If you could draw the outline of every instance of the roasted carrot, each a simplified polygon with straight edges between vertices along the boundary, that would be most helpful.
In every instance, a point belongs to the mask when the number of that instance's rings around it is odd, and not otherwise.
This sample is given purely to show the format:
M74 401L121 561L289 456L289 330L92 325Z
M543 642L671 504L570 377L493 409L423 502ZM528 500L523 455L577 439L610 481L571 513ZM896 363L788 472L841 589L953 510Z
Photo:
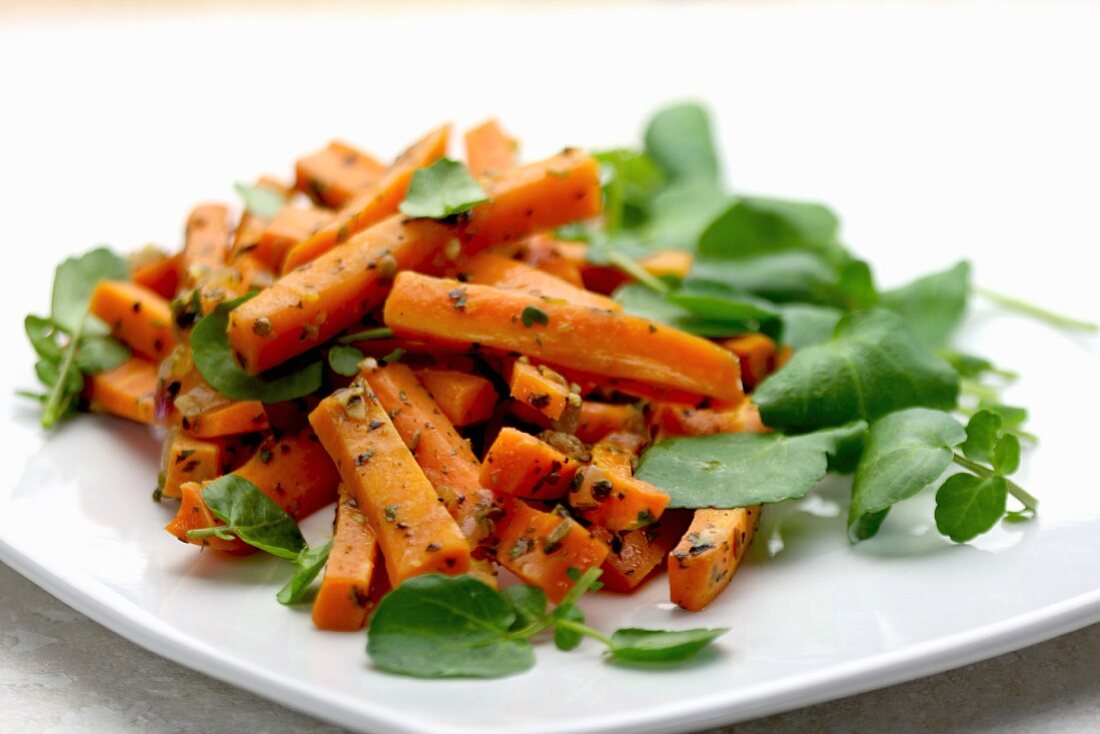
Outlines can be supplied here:
M645 423L641 409L635 404L614 404L587 400L583 400L575 436L588 443L596 443L612 432L640 432L644 429Z
M273 273L281 273L286 255L290 249L322 228L333 218L333 212L315 208L303 208L288 204L271 221L265 224L251 253L268 267Z
M162 460L160 489L163 497L177 498L181 496L181 486L187 482L202 482L212 480L221 475L225 458L225 451L220 442L196 439L173 429L165 438Z
M341 631L356 631L364 625L371 600L371 590L378 553L377 537L346 487L341 485L334 526L333 545L325 568L324 575L312 607L312 620L319 629Z
M238 539L225 540L213 535L195 538L187 536L189 531L224 525L206 506L201 494L203 485L197 482L186 482L180 488L181 501L175 516L165 527L168 532L184 543L188 543L236 555L245 555L255 552L254 548Z
M570 518L563 508L551 513L536 510L521 500L511 499L505 503L504 517L498 522L499 531L497 553L498 562L524 582L541 588L552 602L558 603L575 583L569 574L600 566L608 555L608 546L595 538L579 523Z
M414 575L436 572L461 575L470 567L470 546L455 521L442 505L436 492L365 381L359 377L349 386L324 399L310 415L310 420L326 450L335 461L338 471L378 536L390 581L396 586Z
M530 295L562 300L575 304L616 311L622 310L621 305L607 297L584 290L554 275L521 262L487 252L483 252L460 262L456 268L458 279L465 282L521 291Z
M398 336L455 343L477 344L527 355L539 361L615 378L625 378L715 398L733 404L742 398L738 361L733 354L704 339L628 314L547 301L514 291L476 285L405 272L399 274L384 309L384 321ZM676 363L669 363L669 355L676 355Z
M137 422L149 424L154 423L155 395L158 379L156 365L139 357L133 357L126 362L111 370L92 375L86 379L85 392L92 412L103 412Z
M190 287L201 280L205 274L225 266L229 244L228 210L223 204L205 204L197 207L189 214L185 230L185 241L182 257L181 267L184 284Z
M683 535L693 514L688 511L675 510L666 512L658 522L640 529L617 534L598 526L593 526L592 531L595 536L609 546L610 551L602 566L603 572L600 579L606 590L622 593L631 593L659 567L663 564L667 555Z
M644 257L637 261L639 265L652 275L659 276L670 276L679 279L683 279L687 277L692 267L694 258L691 252L683 250L660 250Z
M729 583L742 560L755 532L760 516L760 506L727 510L707 509L697 510L687 532L669 555L668 572L671 601L688 611L698 611L706 607Z
M362 191L377 183L386 172L386 167L372 156L344 142L334 140L321 150L299 159L295 165L296 176L295 187L300 191L307 194L318 204L330 207L341 207Z
M445 154L449 133L449 126L443 126L427 135L399 156L392 167L374 184L359 192L344 205L330 222L289 250L284 262L284 272L288 272L314 260L357 233L362 231L395 213L400 203L404 198L414 173L417 169L429 166Z
M464 372L450 370L429 368L416 371L416 375L421 383L428 391L440 409L453 425L461 427L486 421L491 417L498 397L495 389L490 381L482 377Z
M723 341L722 345L738 356L741 366L742 382L746 390L751 390L772 372L776 369L777 347L775 341L765 334L759 333L751 333Z
M747 398L735 407L721 410L703 409L669 403L656 403L653 407L653 414L651 425L659 430L658 437L669 436L690 436L745 432L759 433L767 430L762 423L757 406Z
M596 465L615 473L625 476L633 476L637 456L648 441L648 435L643 435L639 432L617 432L608 435L591 447L591 462Z
M172 330L172 315L168 301L157 293L137 283L120 281L99 281L93 293L90 304L90 312L111 327L112 334L140 355L151 360L160 360L175 347L175 337Z
M521 261L530 266L559 278L578 288L585 289L582 270L586 263L585 258L587 246L581 243L566 242L545 234L536 234L524 240L516 250L516 255Z
M580 395L572 392L569 382L557 372L544 365L533 365L524 357L513 362L510 370L509 385L511 395L514 399L535 409L552 421L558 421L568 409L578 414L582 403Z
M535 437L511 427L503 427L489 449L481 466L481 484L500 494L535 499L555 499L563 497L568 492L577 468L577 463L555 448Z
M265 438L251 458L232 473L253 483L295 519L301 519L336 500L339 476L330 458L318 441L313 429L307 426L297 433L278 437L272 435Z
M634 530L647 526L660 518L669 502L669 496L650 484L632 476L634 455L643 440L639 437L629 434L612 434L593 447L591 465L578 470L578 476L582 477L569 498L570 504L583 520L615 532Z
M181 426L188 435L197 438L214 438L255 432L267 429L269 425L262 403L258 401L234 401L229 403L181 420Z
M474 177L491 177L516 166L517 142L506 134L496 120L489 120L466 132L464 137L468 167Z
M180 255L162 256L149 260L131 269L131 279L134 283L142 286L156 293L166 299L172 299L176 292L180 279L180 265L181 259Z

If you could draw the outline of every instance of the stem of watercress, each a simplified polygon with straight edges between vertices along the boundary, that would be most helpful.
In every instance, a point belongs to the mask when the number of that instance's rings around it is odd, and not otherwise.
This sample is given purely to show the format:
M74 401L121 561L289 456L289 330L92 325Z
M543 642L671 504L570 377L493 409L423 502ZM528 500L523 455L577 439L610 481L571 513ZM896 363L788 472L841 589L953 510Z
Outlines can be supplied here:
M43 409L42 426L47 429L51 428L58 420L63 409L62 401L67 392L67 376L73 365L79 341L82 337L87 316L86 311L75 332L70 335L70 339L66 347L66 351L58 371L57 381L51 388L47 401Z
M634 260L620 252L612 249L607 254L607 261L655 292L662 295L669 293L669 286L658 278L647 271Z
M614 648L614 644L611 638L596 630L583 624L566 619L558 619L553 622L556 627L564 628L600 641L610 648Z
M1037 512L1039 500L1007 477L1001 477L1005 480L1008 491L1030 511ZM957 453L953 457L953 461L958 465L970 471L983 479L998 475L994 471Z
M1002 294L980 286L974 286L973 292L1005 308L1034 318L1059 328L1095 333L1100 332L1100 325L1090 322L1062 315L1014 297Z

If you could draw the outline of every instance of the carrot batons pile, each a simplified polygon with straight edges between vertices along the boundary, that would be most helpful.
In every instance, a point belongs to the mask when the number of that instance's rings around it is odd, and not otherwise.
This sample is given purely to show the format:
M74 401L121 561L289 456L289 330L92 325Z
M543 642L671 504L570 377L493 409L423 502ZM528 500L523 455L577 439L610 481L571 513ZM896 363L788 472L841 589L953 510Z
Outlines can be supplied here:
M390 164L337 140L297 161L293 186L265 176L256 183L287 202L260 214L249 210L234 221L224 204L203 204L190 213L177 254L145 253L133 261L130 282L101 282L90 308L134 354L125 364L89 379L84 395L94 410L167 426L159 492L180 505L167 530L182 541L231 554L249 554L251 546L215 535L192 537L187 533L221 524L202 500L204 485L229 473L249 481L297 520L336 503L332 549L313 604L313 620L320 629L358 630L381 592L421 573L472 574L493 585L499 568L561 600L581 570L601 566L607 589L629 594L667 564L671 599L686 609L704 608L728 584L752 539L760 509L668 511L668 495L632 475L639 455L652 441L668 436L766 430L746 394L785 358L768 337L756 333L717 343L624 312L607 294L627 278L621 272L587 263L585 244L555 239L555 228L599 216L602 196L597 163L574 148L534 163L518 162L516 142L491 120L464 134L468 168L489 198L466 213L440 220L412 218L398 212L415 174L446 155L451 129L434 129ZM226 339L243 372L257 376L297 359L325 359L336 343L360 350L359 371L327 369L316 393L283 404L229 398L210 385L192 363L190 329L219 304L258 290L229 313ZM684 277L692 265L690 254L657 252L640 263L653 274Z

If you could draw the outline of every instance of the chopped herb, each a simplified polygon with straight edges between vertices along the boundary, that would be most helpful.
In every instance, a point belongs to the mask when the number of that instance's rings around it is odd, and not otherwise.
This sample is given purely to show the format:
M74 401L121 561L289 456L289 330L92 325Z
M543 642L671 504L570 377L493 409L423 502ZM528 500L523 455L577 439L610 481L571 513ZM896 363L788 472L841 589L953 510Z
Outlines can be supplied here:
M467 212L475 206L490 201L484 189L471 176L464 164L447 158L441 158L429 167L417 170L413 175L405 200L398 206L401 212L411 217L442 219Z
M532 306L526 306L522 312L520 318L524 326L529 328L534 326L536 323L545 326L549 324L549 317L547 313L536 307Z

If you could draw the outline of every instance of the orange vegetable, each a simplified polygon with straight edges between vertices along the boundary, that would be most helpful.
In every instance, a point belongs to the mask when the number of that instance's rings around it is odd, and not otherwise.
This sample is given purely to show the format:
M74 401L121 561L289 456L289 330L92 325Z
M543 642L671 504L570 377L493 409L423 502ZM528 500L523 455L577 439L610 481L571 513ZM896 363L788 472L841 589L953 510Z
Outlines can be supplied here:
M114 369L89 376L86 381L85 390L92 411L107 413L141 423L154 423L155 395L158 379L156 365L139 357L133 357Z
M535 437L511 427L503 427L489 449L481 466L481 483L499 494L544 500L562 498L569 490L578 466L575 462L555 448Z
M238 539L224 540L215 536L192 538L186 534L190 531L224 525L204 503L201 492L203 485L197 482L186 482L180 488L181 501L176 514L164 529L184 543L188 543L236 555L245 555L255 552L254 548Z
M191 286L200 281L205 274L225 266L229 243L228 210L223 204L205 204L195 208L188 217L185 232L185 242L182 256L181 269L185 285Z
M341 631L354 631L363 627L371 601L371 590L378 552L377 537L347 489L341 485L334 526L333 545L325 567L324 576L312 607L312 620L319 629Z
M597 526L593 526L593 534L609 546L610 551L602 566L603 572L600 579L606 590L622 593L631 593L659 567L664 563L666 557L684 533L692 516L691 512L675 510L666 512L658 522L640 529L617 534Z
M640 408L633 404L614 404L584 400L581 406L578 424L575 434L579 439L588 443L596 443L612 432L641 432L644 428L644 421Z
M137 283L118 281L100 281L93 292L90 304L91 313L106 323L111 329L113 334L140 355L155 361L167 355L175 347L175 337L172 330L172 315L168 301L157 293Z
M592 448L593 464L578 470L578 475L583 474L583 479L569 498L570 504L582 519L590 523L602 526L614 532L634 530L647 526L660 518L669 502L669 496L652 485L632 476L634 456L643 439L627 434L612 434Z
M308 426L297 433L278 437L271 435L265 438L250 459L231 473L251 482L297 520L305 517L336 500L339 476L334 465L312 429Z
M610 434L591 447L591 462L596 465L615 473L625 476L632 476L638 454L648 441L648 436L640 433L619 432Z
M776 369L777 347L775 341L763 333L751 333L723 341L722 345L738 356L741 366L742 380L745 390L751 390Z
M461 575L470 567L470 546L455 521L439 501L439 497L384 410L361 377L349 386L324 399L310 415L310 420L326 450L335 461L338 471L378 536L390 581L396 586L414 575L436 572Z
M483 422L489 419L492 415L498 396L491 382L485 378L459 371L429 368L417 371L416 375L421 383L428 391L444 415L456 426L465 426Z
M262 404L258 401L235 401L201 413L192 417L182 417L181 426L186 433L195 438L214 438L266 430L269 426L267 417Z
M578 413L581 405L580 396L572 393L568 381L558 373L545 365L534 365L522 357L512 364L509 382L510 392L514 399L535 409L553 421L560 420L567 409Z
M468 168L475 177L493 177L516 166L517 143L503 131L496 120L489 120L469 130L464 136L467 155Z
M324 148L297 161L295 186L298 190L311 196L317 203L330 207L342 207L356 195L377 183L386 172L386 167L370 155L342 141L332 141Z
M646 271L655 276L670 276L680 279L687 278L693 264L693 256L691 252L683 250L660 250L642 258L638 262Z
M288 205L281 210L261 231L252 254L276 274L282 272L284 261L289 250L325 226L333 217L332 212L314 208L309 209Z
M215 479L222 474L225 455L224 447L219 442L195 439L174 429L166 438L162 460L162 471L161 492L163 497L177 498L181 496L181 486L187 482L202 482Z
M237 258L255 248L268 220L246 209L242 214L236 230L233 235L233 240L228 259L230 263L235 263ZM286 199L291 193L281 181L269 176L261 176L256 182L256 186L271 190Z
M761 433L767 430L761 420L757 406L747 398L733 408L720 410L703 409L668 403L655 403L652 424L658 428L659 436L691 436L745 432Z
M561 509L552 513L542 512L531 507L521 500L511 499L505 505L504 517L497 523L499 529L497 555L498 562L524 582L541 588L552 602L559 603L575 582L568 576L571 569L582 572L602 564L608 553L607 545L595 538L582 526Z
M133 268L131 272L131 279L134 283L144 287L156 293L166 299L172 299L176 292L180 278L180 266L181 258L178 254L173 256L163 256Z
M483 487L480 480L481 466L466 440L461 437L408 366L397 363L363 371L363 375L381 407L387 412L394 427L408 447L420 468L466 537L475 544L487 536L490 530L488 518L495 501L492 493Z
M523 241L516 254L525 263L541 271L555 276L578 288L585 288L582 272L586 264L585 259L587 246L583 244L558 240L548 234L536 234Z
M742 560L755 532L760 516L760 506L727 510L713 509L697 510L688 530L669 556L668 571L671 601L688 611L700 611L715 599L728 585Z
M427 167L443 156L446 150L450 126L444 126L430 133L399 156L392 167L374 184L362 190L347 202L326 225L288 251L284 264L284 272L288 272L314 260L351 237L395 213L406 194L414 172L418 169Z
M622 311L621 305L607 297L584 290L556 276L520 262L487 252L463 260L458 267L458 279L466 282L519 291L548 299L564 300L574 304L617 311Z
M568 367L613 378L624 378L711 397L736 404L742 396L737 358L733 354L704 339L631 315L538 299L521 293L405 272L398 275L384 311L384 321L398 336L455 343L473 343L522 354L556 366ZM456 301L463 300L463 309L455 308ZM675 355L675 364L669 362L669 355Z

